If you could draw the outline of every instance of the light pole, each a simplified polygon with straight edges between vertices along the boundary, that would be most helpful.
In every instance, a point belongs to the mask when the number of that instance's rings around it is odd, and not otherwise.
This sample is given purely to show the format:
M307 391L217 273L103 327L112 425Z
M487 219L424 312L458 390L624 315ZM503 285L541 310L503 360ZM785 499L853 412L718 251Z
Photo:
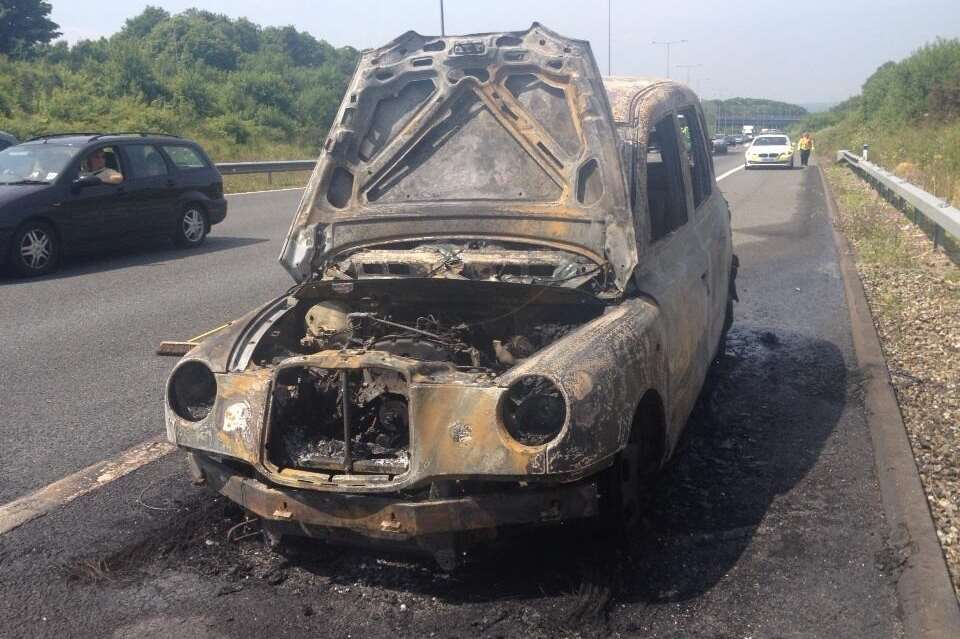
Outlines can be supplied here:
M612 74L612 0L608 0L608 76Z
M664 41L652 41L652 45L664 45L666 48L666 63L667 69L666 76L669 80L670 76L670 49L673 44L687 43L687 40L681 39L682 40Z
M445 36L445 32L444 9L444 0L440 0L440 9L441 31L441 36Z
M689 87L690 85L691 69L701 67L704 65L698 63L696 64L682 64L674 65L678 68L686 68L686 83Z

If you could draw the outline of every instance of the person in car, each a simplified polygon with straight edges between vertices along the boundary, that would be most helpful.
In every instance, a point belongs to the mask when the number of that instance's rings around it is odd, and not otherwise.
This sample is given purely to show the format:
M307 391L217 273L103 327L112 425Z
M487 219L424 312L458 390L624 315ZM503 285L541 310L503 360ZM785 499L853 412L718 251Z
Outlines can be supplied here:
M120 184L123 180L123 175L118 171L106 166L106 156L103 149L96 149L82 161L80 173L81 177L91 176L98 177L104 184Z

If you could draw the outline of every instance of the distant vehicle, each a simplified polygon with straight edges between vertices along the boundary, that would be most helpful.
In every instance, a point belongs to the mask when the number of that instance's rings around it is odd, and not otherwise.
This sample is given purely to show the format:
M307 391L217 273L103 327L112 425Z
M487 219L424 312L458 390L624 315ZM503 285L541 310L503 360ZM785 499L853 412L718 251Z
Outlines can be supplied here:
M727 134L723 137L725 137L728 147L731 147L736 145L737 143L734 135L730 134Z
M18 144L18 141L16 137L4 131L0 131L0 151L11 146Z
M755 125L744 125L741 132L745 136L753 136L755 129Z
M221 176L199 144L177 136L138 133L104 134L85 133L52 135L36 138L0 151L0 262L6 260L23 276L41 275L55 270L63 255L112 246L148 236L168 236L184 247L200 246L212 226L224 220L227 209ZM102 166L98 172L83 164L94 154Z
M712 153L715 155L728 153L729 144L728 146L727 136L722 135L715 135L712 139Z
M794 156L793 147L788 136L784 135L762 135L755 138L745 152L745 169L749 169L755 166L767 165L794 168Z
M735 143L739 145L745 143L747 140L746 136L741 134L739 134L734 136Z

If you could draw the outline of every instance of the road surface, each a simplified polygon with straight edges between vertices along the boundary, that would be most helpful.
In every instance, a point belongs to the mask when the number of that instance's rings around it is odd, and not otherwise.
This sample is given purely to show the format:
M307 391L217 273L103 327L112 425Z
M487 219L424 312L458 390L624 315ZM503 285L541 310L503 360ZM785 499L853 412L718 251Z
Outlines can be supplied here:
M309 544L294 546L288 559L271 554L255 539L228 544L224 534L240 517L215 496L187 482L179 452L163 457L0 536L0 634L18 637L372 637L553 636L738 637L902 637L895 590L899 555L887 538L852 349L848 315L817 169L738 172L741 152L715 160L721 188L732 207L736 249L741 263L736 324L726 353L710 374L716 388L693 417L681 451L660 482L646 530L625 549L594 543L590 530L544 531L477 552L463 571L447 576L424 559ZM231 196L229 216L200 251L183 252L162 246L71 263L54 276L31 282L0 276L0 377L0 504L7 503L147 440L162 438L162 383L175 360L152 355L161 339L185 339L243 313L293 283L275 260L300 191Z

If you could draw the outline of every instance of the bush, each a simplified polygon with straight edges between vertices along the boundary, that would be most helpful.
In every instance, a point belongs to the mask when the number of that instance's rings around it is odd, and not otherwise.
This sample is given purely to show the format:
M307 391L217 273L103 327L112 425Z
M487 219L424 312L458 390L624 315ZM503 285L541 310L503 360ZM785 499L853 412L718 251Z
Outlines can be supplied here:
M145 130L185 134L205 144L215 160L258 159L250 153L264 153L266 159L316 157L359 56L354 48L336 48L292 27L264 29L245 19L234 20L208 11L190 10L173 16L156 7L147 7L141 14L126 21L122 30L108 38L38 46L30 59L13 59L0 55L0 127L22 138L55 131Z
M842 103L826 114L812 114L800 126L816 132L818 151L832 157L840 147L858 151L865 143L870 145L871 160L881 164L890 170L909 172L909 180L940 197L951 198L955 205L960 205L960 40L938 40L921 48L900 62L887 62L876 70L864 83L861 94Z

